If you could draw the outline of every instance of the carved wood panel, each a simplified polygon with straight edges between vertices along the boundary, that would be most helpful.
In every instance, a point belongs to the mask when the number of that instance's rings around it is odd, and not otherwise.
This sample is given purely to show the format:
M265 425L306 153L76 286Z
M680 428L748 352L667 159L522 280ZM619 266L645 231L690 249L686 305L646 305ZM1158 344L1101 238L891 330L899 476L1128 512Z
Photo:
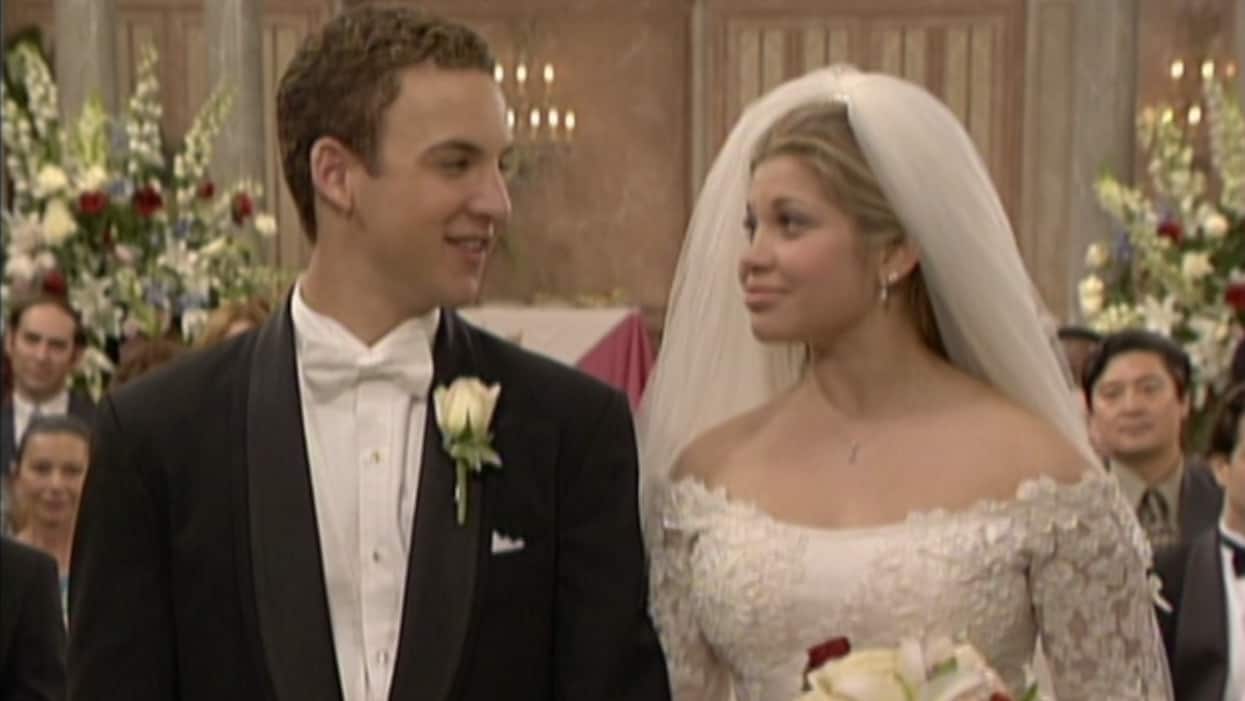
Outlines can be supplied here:
M838 2L706 0L707 52L707 153L714 153L745 106L781 82L826 65L845 61L862 69L892 73L922 85L945 102L966 127L990 169L1009 212L1014 212L1020 192L1021 117L1023 113L1024 5L1022 0L935 1L931 0L880 0L870 3L847 0Z

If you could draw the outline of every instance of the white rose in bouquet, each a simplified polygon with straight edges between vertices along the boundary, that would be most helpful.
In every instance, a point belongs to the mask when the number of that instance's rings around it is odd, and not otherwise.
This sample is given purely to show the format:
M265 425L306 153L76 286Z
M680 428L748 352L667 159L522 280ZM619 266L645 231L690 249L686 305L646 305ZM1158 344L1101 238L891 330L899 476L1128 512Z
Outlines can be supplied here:
M932 638L924 641L906 639L896 648L874 648L851 652L845 641L838 647L844 654L811 670L806 677L808 691L795 701L1012 701L1005 686L978 651L969 645L956 645L946 638ZM1026 701L1036 698L1036 688L1030 687L1021 700ZM824 656L810 651L810 665Z

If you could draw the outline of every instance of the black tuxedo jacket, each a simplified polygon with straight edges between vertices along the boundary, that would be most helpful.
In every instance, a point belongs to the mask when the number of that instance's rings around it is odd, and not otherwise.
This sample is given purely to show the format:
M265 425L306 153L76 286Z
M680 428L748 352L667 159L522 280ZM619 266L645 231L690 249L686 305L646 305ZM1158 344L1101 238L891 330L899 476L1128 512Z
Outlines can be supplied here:
M1214 528L1199 534L1189 541L1157 554L1155 562L1156 570L1163 583L1162 596L1172 607L1171 613L1159 610L1157 614L1171 672L1176 701L1223 701L1230 661L1226 595L1223 580L1223 569L1218 530Z
M0 404L0 474L6 473L10 468L11 462L15 457L18 438L15 429L16 416L11 394ZM92 423L95 407L93 401L84 393L74 390L69 393L68 413L81 419L89 425Z
M1223 505L1223 490L1216 480L1209 466L1198 460L1188 460L1182 479L1179 509L1180 535L1181 541L1189 541L1208 530L1217 531Z
M65 696L65 638L57 566L54 560L46 554L4 537L0 537L0 699L7 701L61 701Z
M70 595L69 698L96 701L267 699L310 701L341 699L306 450L288 304L258 330L184 359L127 385L102 403L76 534ZM435 386L469 375L502 386L492 432L505 467L472 478L466 525L456 523L453 464L442 448L433 410L428 411L400 634L390 698L430 700L666 700L669 694L664 660L647 612L647 574L637 514L637 464L630 412L624 395L570 369L486 334L445 310L434 346ZM493 556L490 541L494 531L525 540L523 551Z

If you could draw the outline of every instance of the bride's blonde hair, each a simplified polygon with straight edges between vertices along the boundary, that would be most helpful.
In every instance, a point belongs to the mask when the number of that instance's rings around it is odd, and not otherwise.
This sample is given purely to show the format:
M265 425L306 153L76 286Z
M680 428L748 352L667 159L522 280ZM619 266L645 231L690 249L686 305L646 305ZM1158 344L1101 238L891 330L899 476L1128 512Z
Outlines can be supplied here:
M884 194L851 129L847 106L841 101L811 103L795 108L774 122L757 141L750 158L750 171L754 172L761 163L776 156L787 155L797 157L810 168L819 179L825 196L849 216L868 243L881 247L908 239L902 223ZM927 345L945 358L946 353L920 266L896 286Z

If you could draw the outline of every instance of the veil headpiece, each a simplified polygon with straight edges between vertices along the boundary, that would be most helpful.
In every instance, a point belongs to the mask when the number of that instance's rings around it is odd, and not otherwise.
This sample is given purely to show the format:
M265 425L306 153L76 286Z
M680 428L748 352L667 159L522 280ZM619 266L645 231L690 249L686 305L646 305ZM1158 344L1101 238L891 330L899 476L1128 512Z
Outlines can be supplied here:
M736 124L708 174L691 219L672 286L661 349L638 416L644 511L681 452L699 433L764 402L796 381L802 369L803 348L793 345L762 344L753 337L737 278L737 263L747 244L742 227L750 178L749 164L754 146L767 129L789 111L809 103L832 100L845 102L853 134L911 241L915 243L944 345L952 362L1052 424L1082 450L1088 466L1094 459L1081 412L1069 391L1061 361L1042 320L1043 308L1020 257L1010 224L987 171L972 142L954 115L939 101L917 85L886 75L866 73L835 65L785 83L751 105Z

